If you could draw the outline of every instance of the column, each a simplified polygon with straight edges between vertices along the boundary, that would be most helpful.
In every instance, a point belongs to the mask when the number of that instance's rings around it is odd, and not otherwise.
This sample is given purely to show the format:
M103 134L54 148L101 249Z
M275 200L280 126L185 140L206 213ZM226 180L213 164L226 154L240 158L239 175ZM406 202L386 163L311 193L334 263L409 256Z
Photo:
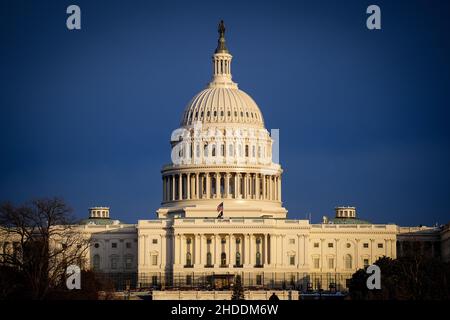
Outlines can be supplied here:
M259 175L257 172L255 175L255 197L256 199L260 199L260 180Z
M336 245L335 252L335 271L338 271L339 269L338 264L339 266L339 261L342 260L337 257L339 257L338 253L339 255L339 249L338 251L339 245L339 239L336 238L335 241L335 247Z
M198 235L194 235L195 240L194 243L193 248L194 246L194 266L199 266L200 264L200 234L196 234Z
M247 197L245 193L247 188L246 185L247 180L246 179L247 175L246 173L242 173L240 176L240 177L242 180L243 181L239 183L239 188L243 187L242 188L242 190L240 190L242 193L242 199L247 199Z
M268 200L272 200L272 176L270 175L269 174L267 178L268 180Z
M191 199L191 175L189 172L187 175L186 182L187 186L186 199L189 200Z
M181 268L182 265L182 235L180 234L178 234L178 263Z
M167 240L166 235L161 235L160 238L161 257L160 260L160 268L165 268L166 262L166 242Z
M215 267L219 267L220 263L220 238L218 234L214 234L214 242L215 246L214 251L214 263Z
M303 237L302 236L298 234L297 237L297 247L298 245L296 257L297 259L297 268L300 268L302 266L303 262L301 258L301 249Z
M285 243L285 239L286 235L284 233L281 237L281 265L283 266L287 265L285 263L285 247L286 249Z
M273 239L274 249L271 254L271 259L274 259L272 260L271 261L272 265L276 267L278 266L278 252L279 254L278 245L278 234L274 235L271 235L271 242Z
M250 234L249 237L249 263L252 267L255 265L256 251L256 247L255 238L254 234Z
M249 188L247 187L249 186L248 181L249 180L248 177L248 173L244 173L244 187L243 194L244 199L248 199L249 192L248 191Z
M388 257L389 257L389 253L387 252L389 252L388 248L389 250L388 245L389 247L389 240L385 240L384 249L385 247L385 256ZM431 248L432 252L433 250L433 245Z
M391 258L396 259L397 257L397 253L396 240L391 240L392 246L392 251L391 255L392 254Z
M216 173L215 175L216 185L216 192L214 196L216 198L220 198L220 185L221 175L220 173Z
M175 199L175 176L173 173L172 178L172 201L176 200Z
M309 265L309 235L305 235L304 238L304 260L305 264L304 265L306 269Z
M178 200L182 200L182 175L181 173L177 176L179 176L178 181Z
M205 173L206 177L206 198L209 199L210 199L210 193L211 189L210 182L210 177L209 173Z
M237 188L236 190L237 194L237 198L240 199L242 198L241 193L241 177L242 177L241 173L237 173L236 176L237 177L236 182Z
M138 250L138 264L140 267L144 265L145 254L144 247L144 237L143 235L139 235ZM105 245L102 246L105 248ZM103 261L100 262L103 263ZM104 258L103 260L105 260Z
M199 179L199 173L196 173L195 178L195 199L199 199L200 188Z
M324 247L324 243L325 239L321 238L323 239L320 239L321 243L320 244L320 251L321 251L319 263L320 271L322 271L324 267L324 253L323 251Z
M205 242L205 235L201 234L200 235L200 253L199 251L200 258L199 263L202 267L203 266L206 264L205 261L206 257Z
M356 244L355 245L355 264L354 268L359 269L359 254L358 252L360 239L355 239Z
M148 266L148 254L149 256L148 251L148 235L144 235L144 266Z
M234 262L234 258L233 258L235 251L233 249L233 243L234 245L233 239L233 235L231 234L228 235L229 240L228 245L229 252L228 257L228 263L229 267L232 267Z
M275 195L274 200L278 200L279 195L278 192L278 176L275 176L274 179L274 189Z
M262 262L263 266L266 266L267 260L267 234L263 234L262 237Z
M179 245L178 240L179 236L178 234L174 234L173 251L174 260L174 264L177 265L179 264L179 255L178 253L179 249Z
M281 201L282 200L281 193L281 174L278 178L278 201Z
M274 235L270 234L270 242L269 263L272 267L273 266L276 264L276 247L275 249L276 242L276 235Z
M224 189L226 196L226 198L230 198L230 175L231 174L227 173L225 175L225 191Z
M262 174L262 179L263 183L262 184L263 190L263 194L262 199L265 200L266 198L266 178L265 174Z
M245 236L244 234L244 240L242 253L244 258L244 263L246 266L250 266L250 234L246 234Z

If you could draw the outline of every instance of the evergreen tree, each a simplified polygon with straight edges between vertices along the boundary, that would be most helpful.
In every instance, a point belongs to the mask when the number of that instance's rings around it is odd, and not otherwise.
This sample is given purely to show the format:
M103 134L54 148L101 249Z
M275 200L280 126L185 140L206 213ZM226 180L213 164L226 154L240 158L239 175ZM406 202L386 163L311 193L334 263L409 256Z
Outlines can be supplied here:
M238 274L235 278L235 283L234 283L232 295L231 300L245 300L244 295L244 291L242 285L241 276L239 275Z

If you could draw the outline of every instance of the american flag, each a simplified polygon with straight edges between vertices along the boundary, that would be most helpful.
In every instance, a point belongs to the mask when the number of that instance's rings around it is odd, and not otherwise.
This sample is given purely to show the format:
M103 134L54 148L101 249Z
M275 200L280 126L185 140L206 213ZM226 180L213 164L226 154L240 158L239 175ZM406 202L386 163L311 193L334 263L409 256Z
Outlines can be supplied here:
M219 212L219 214L217 218L222 218L223 216L223 202L221 203L217 206L217 212Z

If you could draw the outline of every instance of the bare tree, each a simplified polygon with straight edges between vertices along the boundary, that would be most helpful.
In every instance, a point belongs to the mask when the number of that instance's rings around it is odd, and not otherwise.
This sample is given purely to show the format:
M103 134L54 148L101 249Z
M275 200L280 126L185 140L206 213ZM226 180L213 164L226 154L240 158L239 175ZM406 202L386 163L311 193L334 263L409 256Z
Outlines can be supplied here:
M0 264L18 273L24 282L24 287L29 293L32 299L44 299L50 290L59 286L65 281L65 272L68 265L75 264L83 268L85 254L90 242L75 224L69 207L59 198L52 199L40 199L21 206L15 206L10 203L6 203L0 206L0 243L4 243L0 249Z

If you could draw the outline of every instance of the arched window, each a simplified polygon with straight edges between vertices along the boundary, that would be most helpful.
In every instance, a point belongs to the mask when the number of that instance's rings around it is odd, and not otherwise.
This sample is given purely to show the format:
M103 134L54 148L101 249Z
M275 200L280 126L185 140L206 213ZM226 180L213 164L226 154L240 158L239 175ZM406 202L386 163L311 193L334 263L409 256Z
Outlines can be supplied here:
M256 265L259 266L261 265L261 254L262 253L258 252L256 254Z
M186 253L186 264L187 266L191 266L192 264L192 257L190 252Z
M206 143L204 146L204 157L208 157L208 146Z
M200 156L200 148L198 144L196 147L196 157L199 158Z
M245 147L245 157L249 157L249 147L247 144Z
M344 264L346 269L352 269L352 259L351 255L347 254L344 259Z
M252 156L253 158L256 157L256 148L253 144L252 149Z
M99 270L100 268L100 256L97 254L93 256L93 269L95 270Z
M229 156L232 157L234 152L233 151L233 146L231 143L229 146Z
M241 256L240 252L236 252L236 265L239 266L241 265Z
M227 253L223 252L221 254L221 265L224 266L225 266L227 261L226 260L226 254Z
M207 252L206 257L206 262L207 266L212 266L212 257L211 252Z
M242 157L242 146L240 143L238 146L238 156L241 157Z
M215 157L216 155L216 147L213 143L212 148L212 157Z

